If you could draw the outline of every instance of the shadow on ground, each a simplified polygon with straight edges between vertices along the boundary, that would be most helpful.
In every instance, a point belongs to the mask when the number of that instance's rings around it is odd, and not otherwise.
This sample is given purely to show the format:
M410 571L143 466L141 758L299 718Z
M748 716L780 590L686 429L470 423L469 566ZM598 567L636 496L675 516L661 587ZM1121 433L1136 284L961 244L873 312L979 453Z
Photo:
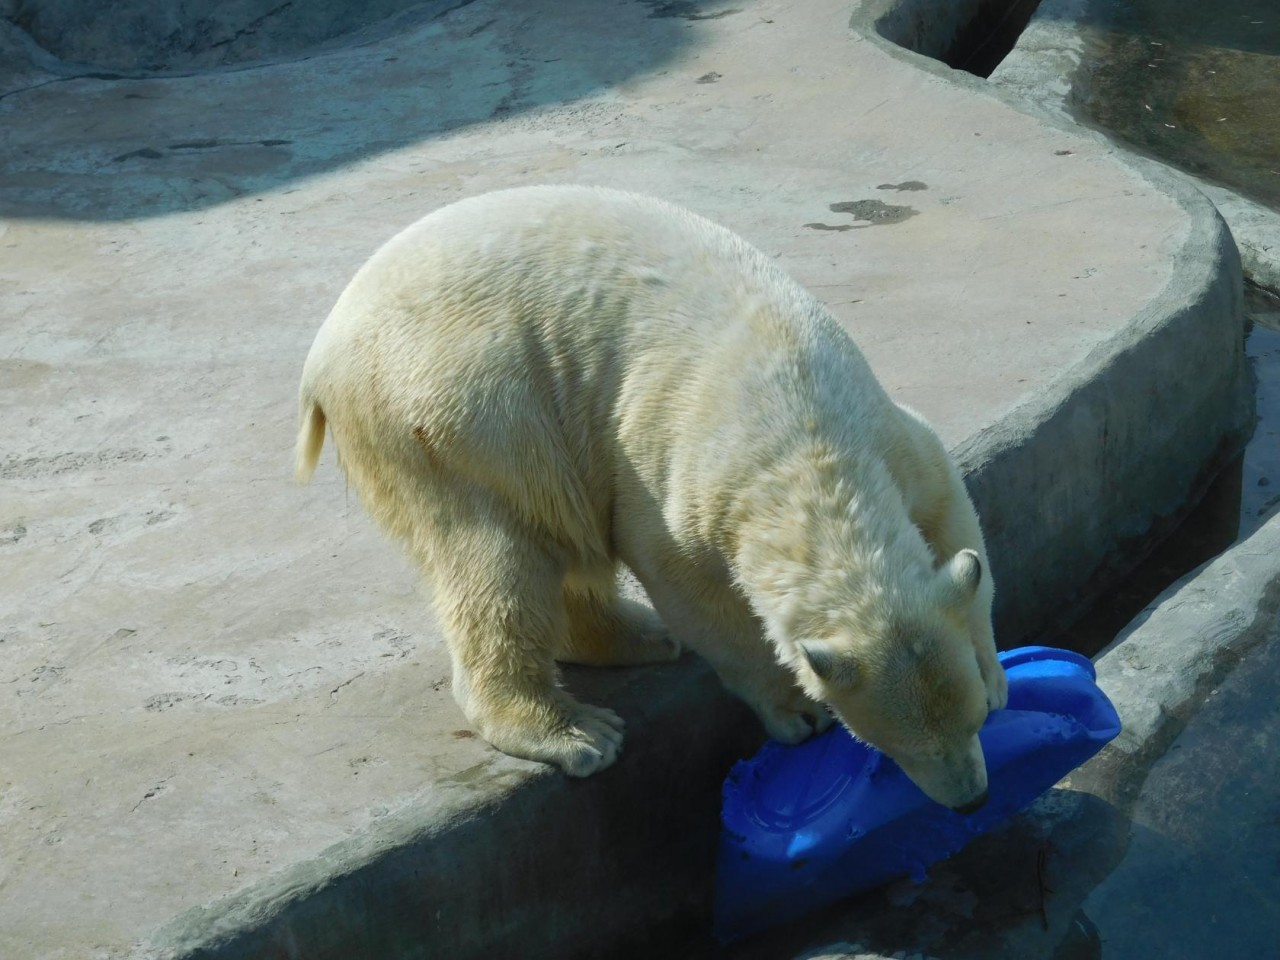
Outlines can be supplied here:
M396 161L438 173L451 162L439 141L476 125L509 120L529 150L546 151L548 133L536 121L540 108L583 102L578 122L587 130L610 119L610 103L631 78L664 68L693 43L692 25L701 18L739 15L743 11L711 5L634 0L610 6L587 0L523 3L511 0L483 0L468 3L426 4L399 15L375 42L351 34L350 44L288 61L178 75L123 78L87 68L76 73L41 50L10 20L0 24L0 214L5 217L122 220L198 210L246 195L276 190L345 165L414 147L413 155Z

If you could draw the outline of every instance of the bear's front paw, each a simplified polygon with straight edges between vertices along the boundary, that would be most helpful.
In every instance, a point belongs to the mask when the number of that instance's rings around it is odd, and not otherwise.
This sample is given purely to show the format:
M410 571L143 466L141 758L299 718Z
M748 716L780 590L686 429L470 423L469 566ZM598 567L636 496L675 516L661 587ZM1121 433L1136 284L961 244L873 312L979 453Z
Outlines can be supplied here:
M1005 708L1008 701L1008 690L1007 677L1003 668L998 662L983 670L983 678L986 689L989 710L996 710Z
M487 741L497 749L512 756L556 765L570 776L585 777L605 769L614 763L620 753L625 729L625 722L612 710L579 703L562 694L541 703L519 710L509 710L485 717L475 717L473 721Z
M654 662L669 662L679 660L683 653L684 648L682 643L665 630L658 634L643 637L645 643L656 644L661 653L656 657Z
M815 704L812 710L797 710L786 707L773 707L762 713L762 719L771 738L783 744L798 744L808 739L816 733L822 732L831 726L833 719L829 712L820 705Z
M600 771L612 765L621 751L626 723L612 710L587 705L577 704L577 714L569 721L566 742L558 748L558 756L553 760L568 776L584 777Z

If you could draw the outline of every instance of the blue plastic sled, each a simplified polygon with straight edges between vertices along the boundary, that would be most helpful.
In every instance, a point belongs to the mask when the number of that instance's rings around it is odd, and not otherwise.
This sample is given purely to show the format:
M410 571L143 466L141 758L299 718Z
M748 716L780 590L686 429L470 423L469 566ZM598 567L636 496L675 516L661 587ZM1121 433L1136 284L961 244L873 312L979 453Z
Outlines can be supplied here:
M1092 662L1076 653L1045 647L1024 647L999 654L1010 684L1008 708L991 713L980 734L988 769L989 802L969 817L930 801L886 755L856 740L840 726L793 748L770 741L753 758L736 763L724 784L714 932L722 942L730 942L907 874L919 883L930 865L955 853L970 840L1027 806L1119 733L1120 721L1112 704L1096 685Z

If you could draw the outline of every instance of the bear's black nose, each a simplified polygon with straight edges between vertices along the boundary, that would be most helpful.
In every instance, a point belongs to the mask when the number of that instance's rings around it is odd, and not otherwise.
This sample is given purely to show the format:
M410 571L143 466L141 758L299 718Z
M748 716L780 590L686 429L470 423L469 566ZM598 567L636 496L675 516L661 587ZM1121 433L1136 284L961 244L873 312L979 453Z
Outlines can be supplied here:
M964 815L969 815L980 809L989 800L989 792L984 790L982 794L974 800L966 804L952 808L957 812Z

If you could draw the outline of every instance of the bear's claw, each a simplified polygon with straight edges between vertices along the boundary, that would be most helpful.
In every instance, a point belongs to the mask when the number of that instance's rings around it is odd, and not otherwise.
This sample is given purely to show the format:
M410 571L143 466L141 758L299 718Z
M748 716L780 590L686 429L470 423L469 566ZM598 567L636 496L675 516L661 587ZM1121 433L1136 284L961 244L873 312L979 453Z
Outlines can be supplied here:
M569 721L569 730L560 736L565 741L562 746L551 748L560 755L548 758L570 776L585 777L605 769L614 763L620 753L624 737L625 723L613 710L586 705L579 705L576 716Z
M1004 669L997 663L993 669L983 670L983 679L986 687L988 707L990 711L1006 708L1008 700L1008 684Z

